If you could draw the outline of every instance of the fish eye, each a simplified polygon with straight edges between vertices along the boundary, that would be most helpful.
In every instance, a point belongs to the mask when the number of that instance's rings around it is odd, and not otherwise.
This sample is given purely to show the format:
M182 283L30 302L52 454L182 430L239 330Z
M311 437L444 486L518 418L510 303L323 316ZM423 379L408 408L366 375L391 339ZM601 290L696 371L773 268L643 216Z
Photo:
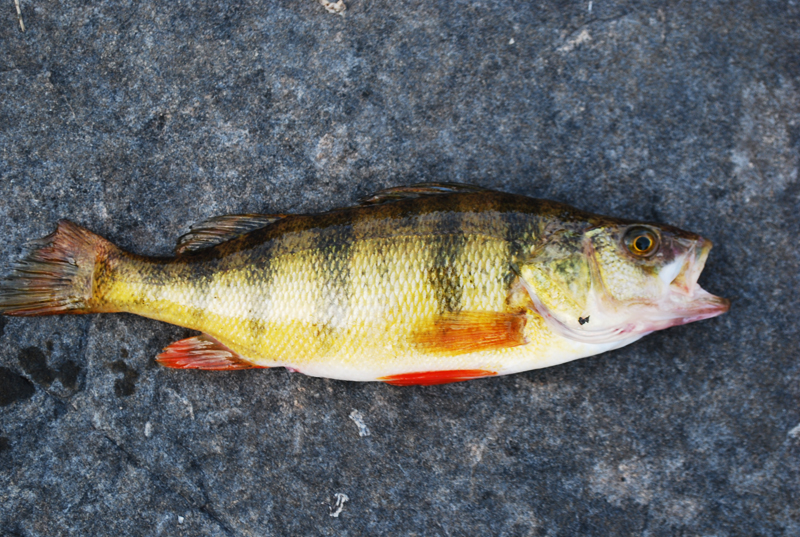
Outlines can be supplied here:
M624 240L627 249L634 255L638 257L648 257L652 255L658 250L659 242L659 238L657 234L650 229L639 227L634 227L627 231Z

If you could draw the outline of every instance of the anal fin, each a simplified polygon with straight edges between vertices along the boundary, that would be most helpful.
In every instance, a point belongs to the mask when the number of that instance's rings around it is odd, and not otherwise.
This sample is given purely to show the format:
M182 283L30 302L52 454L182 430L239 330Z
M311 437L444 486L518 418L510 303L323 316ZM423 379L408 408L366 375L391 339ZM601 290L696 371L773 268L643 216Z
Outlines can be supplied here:
M167 347L156 357L156 361L166 367L180 369L228 370L236 370L258 368L265 368L255 365L236 353L214 338L206 334L177 341Z
M526 344L524 333L526 318L524 314L518 313L490 312L456 312L443 314L434 318L430 324L412 335L412 341L418 349L424 352L439 353L454 355L513 347Z

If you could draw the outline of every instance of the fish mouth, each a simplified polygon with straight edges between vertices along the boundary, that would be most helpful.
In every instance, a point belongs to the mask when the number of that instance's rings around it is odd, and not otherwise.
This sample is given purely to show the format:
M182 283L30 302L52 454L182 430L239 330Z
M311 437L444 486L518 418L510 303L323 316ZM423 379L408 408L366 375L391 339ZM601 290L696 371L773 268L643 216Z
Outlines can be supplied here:
M699 277L703 270L710 251L713 245L711 241L701 238L694 242L685 256L682 268L669 285L669 291L663 309L670 311L674 318L670 324L674 326L715 317L728 311L730 307L730 300L712 294L703 289L698 283Z

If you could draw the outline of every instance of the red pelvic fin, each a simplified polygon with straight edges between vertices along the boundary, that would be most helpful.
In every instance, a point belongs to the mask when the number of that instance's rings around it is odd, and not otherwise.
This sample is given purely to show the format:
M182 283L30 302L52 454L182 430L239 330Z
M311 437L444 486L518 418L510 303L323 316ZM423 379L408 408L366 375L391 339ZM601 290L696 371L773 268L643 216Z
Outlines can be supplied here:
M206 334L181 340L166 347L163 352L156 357L157 362L166 367L181 369L227 370L238 370L264 367L255 365L236 353L214 338Z
M414 334L413 341L421 351L454 355L513 347L527 343L523 334L526 321L524 314L496 312L455 312L441 315L433 319L430 325Z
M474 370L460 370L434 371L410 373L386 376L378 379L392 385L399 386L424 385L434 385L458 382L479 378L497 375L494 371L476 369Z

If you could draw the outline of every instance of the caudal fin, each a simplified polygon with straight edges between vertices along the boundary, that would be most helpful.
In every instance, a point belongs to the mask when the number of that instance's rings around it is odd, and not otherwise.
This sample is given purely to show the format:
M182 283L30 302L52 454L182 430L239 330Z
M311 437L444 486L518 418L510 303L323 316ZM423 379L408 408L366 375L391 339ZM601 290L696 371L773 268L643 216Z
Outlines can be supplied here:
M12 271L0 284L0 313L7 315L28 316L70 313L88 313L92 311L93 282L96 263L105 258L108 252L116 247L101 237L69 221L61 220L53 233L30 243L31 249L27 256L13 266Z

